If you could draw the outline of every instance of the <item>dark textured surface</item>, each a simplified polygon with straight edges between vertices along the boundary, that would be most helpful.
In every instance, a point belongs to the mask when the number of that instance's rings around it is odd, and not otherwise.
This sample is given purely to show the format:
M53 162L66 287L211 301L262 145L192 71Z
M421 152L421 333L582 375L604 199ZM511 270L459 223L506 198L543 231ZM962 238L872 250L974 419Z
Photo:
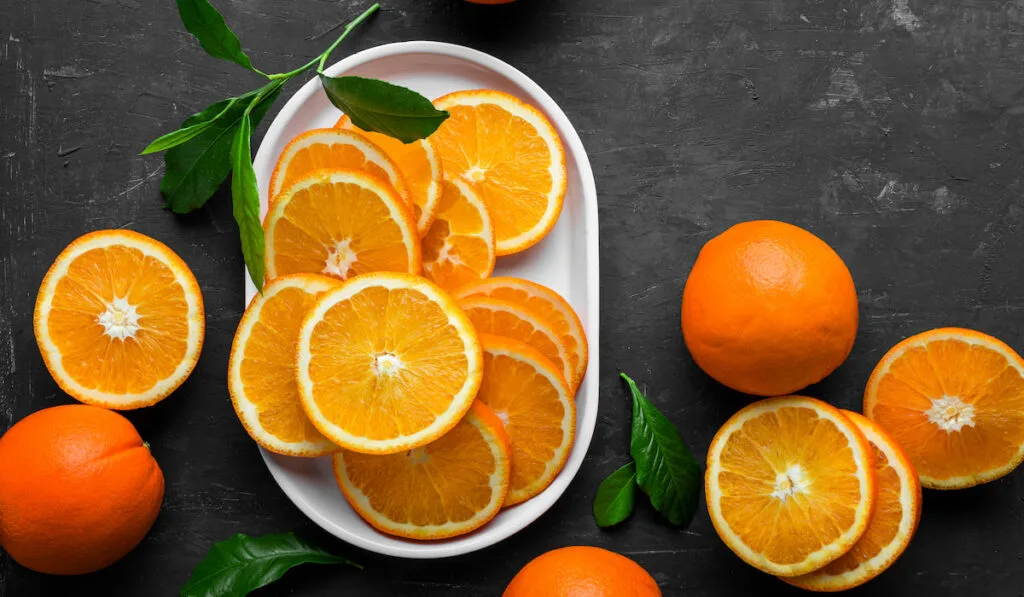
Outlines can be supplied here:
M90 594L119 596L174 595L211 543L234 534L293 530L366 564L366 571L312 567L294 571L261 595L497 595L517 569L544 550L569 544L596 544L628 554L650 570L668 595L741 595L797 592L743 564L720 543L703 508L688 531L670 530L645 506L621 529L601 533L590 518L590 501L600 480L626 460L629 401L615 371L627 370L681 429L699 459L719 425L747 400L709 381L686 354L679 329L679 299L686 273L703 242L739 220L779 218L808 228L833 245L848 263L858 286L862 321L854 354L834 375L807 393L856 409L868 374L887 348L908 334L942 325L963 325L989 332L1022 349L1024 210L1024 1L524 0L507 7L476 7L454 0L392 0L341 52L412 38L465 43L519 66L562 104L590 153L599 189L602 269L601 408L597 432L582 471L557 505L536 524L501 545L471 556L435 562L407 562L365 554L327 536L300 514L277 488L233 413L224 387L228 350L242 306L241 259L226 188L202 211L182 219L162 210L158 189L163 160L135 156L146 143L209 103L257 85L257 76L206 56L181 26L171 0L5 0L0 3L0 430L39 408L70 402L49 377L38 355L30 324L37 285L60 248L84 232L103 227L128 227L165 241L191 265L202 287L208 314L207 342L195 373L175 395L155 407L130 414L164 470L168 492L157 524L142 545L116 566L81 579L46 578L0 557L0 596ZM985 487L954 493L926 492L921 531L897 566L857 594L1018 595L1024 586L1024 474L1019 472ZM369 3L350 0L221 0L217 2L256 64L267 71L289 70L329 44L329 30Z

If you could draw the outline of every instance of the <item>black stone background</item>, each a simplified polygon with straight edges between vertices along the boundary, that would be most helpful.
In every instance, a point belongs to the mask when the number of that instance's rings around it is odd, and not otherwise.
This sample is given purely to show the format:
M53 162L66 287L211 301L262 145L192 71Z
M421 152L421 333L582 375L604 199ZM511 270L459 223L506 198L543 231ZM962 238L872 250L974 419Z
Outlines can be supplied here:
M255 87L258 77L206 56L184 29L170 0L1 0L0 5L0 430L40 408L71 402L48 376L33 340L31 314L39 281L58 251L77 236L98 228L127 227L166 241L195 270L206 300L208 330L203 356L190 380L159 406L127 414L150 443L167 479L165 503L153 531L129 557L102 572L78 578L41 577L0 556L0 595L174 595L212 543L238 532L254 534L291 530L366 564L366 571L312 566L294 571L260 595L497 595L518 569L538 553L567 544L595 544L627 554L651 571L667 595L797 594L795 590L742 564L716 537L703 506L688 530L672 530L645 504L621 529L600 532L591 520L590 503L599 481L626 460L629 404L616 372L625 370L646 386L653 401L677 424L701 460L715 430L749 399L724 389L702 374L685 351L679 328L680 292L700 245L735 222L760 218L782 219L808 228L834 246L851 268L860 296L861 327L851 359L808 394L857 409L869 372L888 347L907 335L946 324L977 328L1022 349L1024 188L1024 0L522 0L510 6L480 7L453 0L386 0L383 11L342 46L338 55L389 42L426 39L465 44L504 59L530 75L559 102L581 135L596 173L601 225L601 410L594 441L581 471L561 500L535 524L504 543L473 555L440 561L405 561L367 554L333 539L305 518L277 488L232 411L225 386L228 351L243 303L241 256L226 187L196 214L179 218L161 209L162 158L136 156L147 142L211 102ZM1024 472L985 486L953 493L926 492L921 530L902 560L857 595L1024 595ZM255 63L270 72L290 70L327 46L339 25L369 4L363 0L217 0Z

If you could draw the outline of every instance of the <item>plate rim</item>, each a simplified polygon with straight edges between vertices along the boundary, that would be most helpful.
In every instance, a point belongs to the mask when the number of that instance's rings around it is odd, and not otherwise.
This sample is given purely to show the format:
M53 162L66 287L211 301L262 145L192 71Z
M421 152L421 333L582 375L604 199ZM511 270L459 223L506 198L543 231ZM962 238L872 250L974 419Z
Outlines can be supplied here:
M366 49L339 60L324 71L327 75L336 76L369 62L402 54L435 54L466 60L506 78L530 93L562 134L563 142L576 161L582 189L584 222L586 229L584 248L588 283L586 290L588 309L585 320L588 344L588 369L582 387L588 400L593 400L594 406L581 421L577 432L573 452L582 445L580 455L574 458L572 451L563 471L545 491L518 507L531 505L531 511L499 533L486 537L472 533L445 543L414 543L398 546L384 546L367 540L317 512L305 499L303 494L273 460L277 456L260 447L261 457L275 482L288 498L304 515L330 534L347 543L374 553L410 559L441 559L475 552L501 542L534 523L560 499L576 477L587 455L596 425L599 403L600 355L599 351L600 287L598 211L596 185L589 157L576 130L560 107L542 87L510 64L481 51L451 43L421 40L385 44ZM314 76L289 97L269 126L258 147L254 164L256 171L267 168L269 160L266 139L276 140L297 111L320 89ZM246 306L255 289L246 271ZM265 214L267 202L266 190L261 190L261 216Z

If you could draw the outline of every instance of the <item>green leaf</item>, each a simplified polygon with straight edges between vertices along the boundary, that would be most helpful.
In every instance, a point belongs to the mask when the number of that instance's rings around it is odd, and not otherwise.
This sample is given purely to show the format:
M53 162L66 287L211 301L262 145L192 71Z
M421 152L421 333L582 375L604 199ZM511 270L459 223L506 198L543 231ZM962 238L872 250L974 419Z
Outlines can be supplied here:
M260 205L259 192L251 155L251 126L248 112L246 112L235 134L231 149L232 179L231 183L233 214L239 227L243 257L250 275L257 289L262 292L264 277L264 233L260 219Z
M201 562L197 565L188 581L182 588L180 593L182 597L242 597L254 590L277 580L293 567L305 563L330 564L347 564L361 569L359 565L311 545L290 532L253 537L239 533L227 540L214 544Z
M274 81L259 89L239 97L223 100L186 119L182 125L186 128L205 122L212 121L204 130L188 141L170 149L164 154L166 166L160 189L168 208L177 214L186 213L199 208L213 195L231 170L230 150L236 130L249 103L262 91L270 90L252 109L250 116L252 127L258 125L280 92L283 82Z
M251 71L260 72L253 67L249 58L242 49L238 38L225 22L221 14L206 0L176 0L181 20L189 32L197 38L203 48L211 57L231 61Z
M635 495L637 488L635 463L631 461L618 469L610 475L600 484L593 503L593 515L598 526L604 528L616 525L626 520L632 513L635 506Z
M224 115L231 106L238 101L238 98L232 98L223 102L219 102L213 106L224 104L223 108L211 118L205 119L190 126L186 126L170 133L164 135L151 142L139 155L145 155L160 152L182 144L193 138L205 130L219 118Z
M449 117L448 112L436 109L428 99L412 90L379 80L354 76L330 77L320 73L319 77L330 101L351 118L353 124L363 130L381 133L408 143L428 137Z
M691 521L697 509L701 483L701 469L688 449L678 430L640 391L634 381L625 374L621 373L631 392L633 408L630 453L636 464L637 485L648 495L653 506L674 525L685 526Z

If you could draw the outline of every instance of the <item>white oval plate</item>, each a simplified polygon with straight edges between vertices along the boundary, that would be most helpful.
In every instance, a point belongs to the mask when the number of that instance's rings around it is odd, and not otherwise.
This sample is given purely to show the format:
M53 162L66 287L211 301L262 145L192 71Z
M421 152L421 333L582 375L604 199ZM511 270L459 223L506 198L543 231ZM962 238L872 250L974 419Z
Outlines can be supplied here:
M597 197L591 166L580 139L562 110L539 86L515 68L489 55L461 46L435 42L417 41L380 46L360 52L332 65L326 72L333 76L345 74L379 78L413 89L432 99L456 90L488 88L509 92L542 110L557 128L567 150L568 190L559 221L543 241L526 252L498 259L495 275L510 275L526 278L550 287L562 294L579 314L589 339L589 368L577 397L577 439L565 467L546 491L526 502L505 510L483 528L465 536L430 542L407 540L383 534L364 522L348 505L334 480L330 458L306 459L287 457L262 451L263 459L282 490L309 518L340 539L370 551L407 558L443 558L479 550L507 538L537 519L560 497L581 466L592 437L598 409L599 349L599 283ZM290 98L273 121L258 150L254 164L261 195L261 212L265 216L270 176L279 155L289 140L308 129L333 126L341 113L330 103L317 80L310 80ZM246 275L246 302L257 292Z

